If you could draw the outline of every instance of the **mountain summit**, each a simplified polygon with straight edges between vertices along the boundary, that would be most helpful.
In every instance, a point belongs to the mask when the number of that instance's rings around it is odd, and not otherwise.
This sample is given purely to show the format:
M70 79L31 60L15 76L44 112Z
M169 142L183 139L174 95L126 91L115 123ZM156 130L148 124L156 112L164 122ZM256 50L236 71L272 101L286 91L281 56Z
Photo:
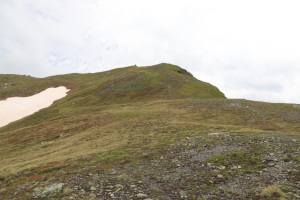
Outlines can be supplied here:
M120 103L136 101L140 100L167 99L194 98L225 98L224 94L220 92L217 88L208 83L203 82L198 80L185 70L177 66L168 64L160 64L155 66L143 67L137 67L135 66L113 70L97 74L99 76L94 78L83 86L77 91L77 95L84 97L80 100L90 104L113 103Z

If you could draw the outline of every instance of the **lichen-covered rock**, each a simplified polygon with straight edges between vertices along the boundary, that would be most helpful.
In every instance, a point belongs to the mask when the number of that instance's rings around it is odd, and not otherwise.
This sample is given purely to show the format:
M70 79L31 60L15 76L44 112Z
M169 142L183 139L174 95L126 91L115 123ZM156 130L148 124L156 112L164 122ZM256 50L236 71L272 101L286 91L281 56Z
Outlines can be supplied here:
M147 194L139 193L136 195L138 198L144 198L148 196Z
M49 186L35 188L32 196L37 197L48 197L57 195L58 193L62 191L62 188L64 184L62 183L54 183L56 184L48 185Z
M92 191L96 191L97 189L97 188L93 186L89 189Z

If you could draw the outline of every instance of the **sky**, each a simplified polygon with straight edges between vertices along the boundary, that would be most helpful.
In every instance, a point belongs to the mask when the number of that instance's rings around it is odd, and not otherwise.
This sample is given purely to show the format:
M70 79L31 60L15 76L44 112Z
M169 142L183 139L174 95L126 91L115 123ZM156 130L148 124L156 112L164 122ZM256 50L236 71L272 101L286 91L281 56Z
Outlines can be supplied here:
M17 74L44 77L58 74L99 72L132 65L147 66L163 63L169 63L177 65L189 71L198 79L215 85L229 98L242 98L250 100L280 103L300 103L300 28L299 24L300 14L300 0L165 0L17 0L0 0L0 74Z

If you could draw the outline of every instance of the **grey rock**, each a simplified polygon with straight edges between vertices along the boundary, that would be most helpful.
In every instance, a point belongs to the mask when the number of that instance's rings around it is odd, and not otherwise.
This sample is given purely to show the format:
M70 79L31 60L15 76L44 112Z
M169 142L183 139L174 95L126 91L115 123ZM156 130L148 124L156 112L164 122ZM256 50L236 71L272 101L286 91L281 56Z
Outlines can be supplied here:
M209 167L213 166L213 164L211 163L207 163L208 168Z
M89 200L94 199L96 199L96 195L93 193L91 193L88 197Z
M227 167L224 166L220 166L217 168L223 170Z
M225 177L221 174L218 174L217 176L218 178L222 178Z
M42 198L47 197L54 196L63 190L62 189L62 188L64 184L63 183L59 183L57 184L53 184L48 186L35 188L33 194L33 196L38 197L44 197Z
M143 198L149 196L147 194L139 193L137 195L138 198Z
M300 108L300 105L293 105L294 108Z
M296 199L300 199L300 195L294 194L293 195Z
M96 191L97 189L97 188L93 186L89 189L92 191Z
M270 163L269 162L268 166L272 167L276 165L274 163Z
M180 195L182 199L187 198L187 195L185 191L180 191Z

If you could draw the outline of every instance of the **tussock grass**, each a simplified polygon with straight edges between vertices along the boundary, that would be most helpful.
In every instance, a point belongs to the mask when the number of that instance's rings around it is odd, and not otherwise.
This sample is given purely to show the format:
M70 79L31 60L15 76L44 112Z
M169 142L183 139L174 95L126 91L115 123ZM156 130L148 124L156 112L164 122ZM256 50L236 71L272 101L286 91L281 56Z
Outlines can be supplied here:
M283 200L287 199L287 195L283 192L282 191L280 188L274 185L271 185L267 187L268 188L263 189L260 195L265 198L267 199L271 199L273 200L278 199Z

